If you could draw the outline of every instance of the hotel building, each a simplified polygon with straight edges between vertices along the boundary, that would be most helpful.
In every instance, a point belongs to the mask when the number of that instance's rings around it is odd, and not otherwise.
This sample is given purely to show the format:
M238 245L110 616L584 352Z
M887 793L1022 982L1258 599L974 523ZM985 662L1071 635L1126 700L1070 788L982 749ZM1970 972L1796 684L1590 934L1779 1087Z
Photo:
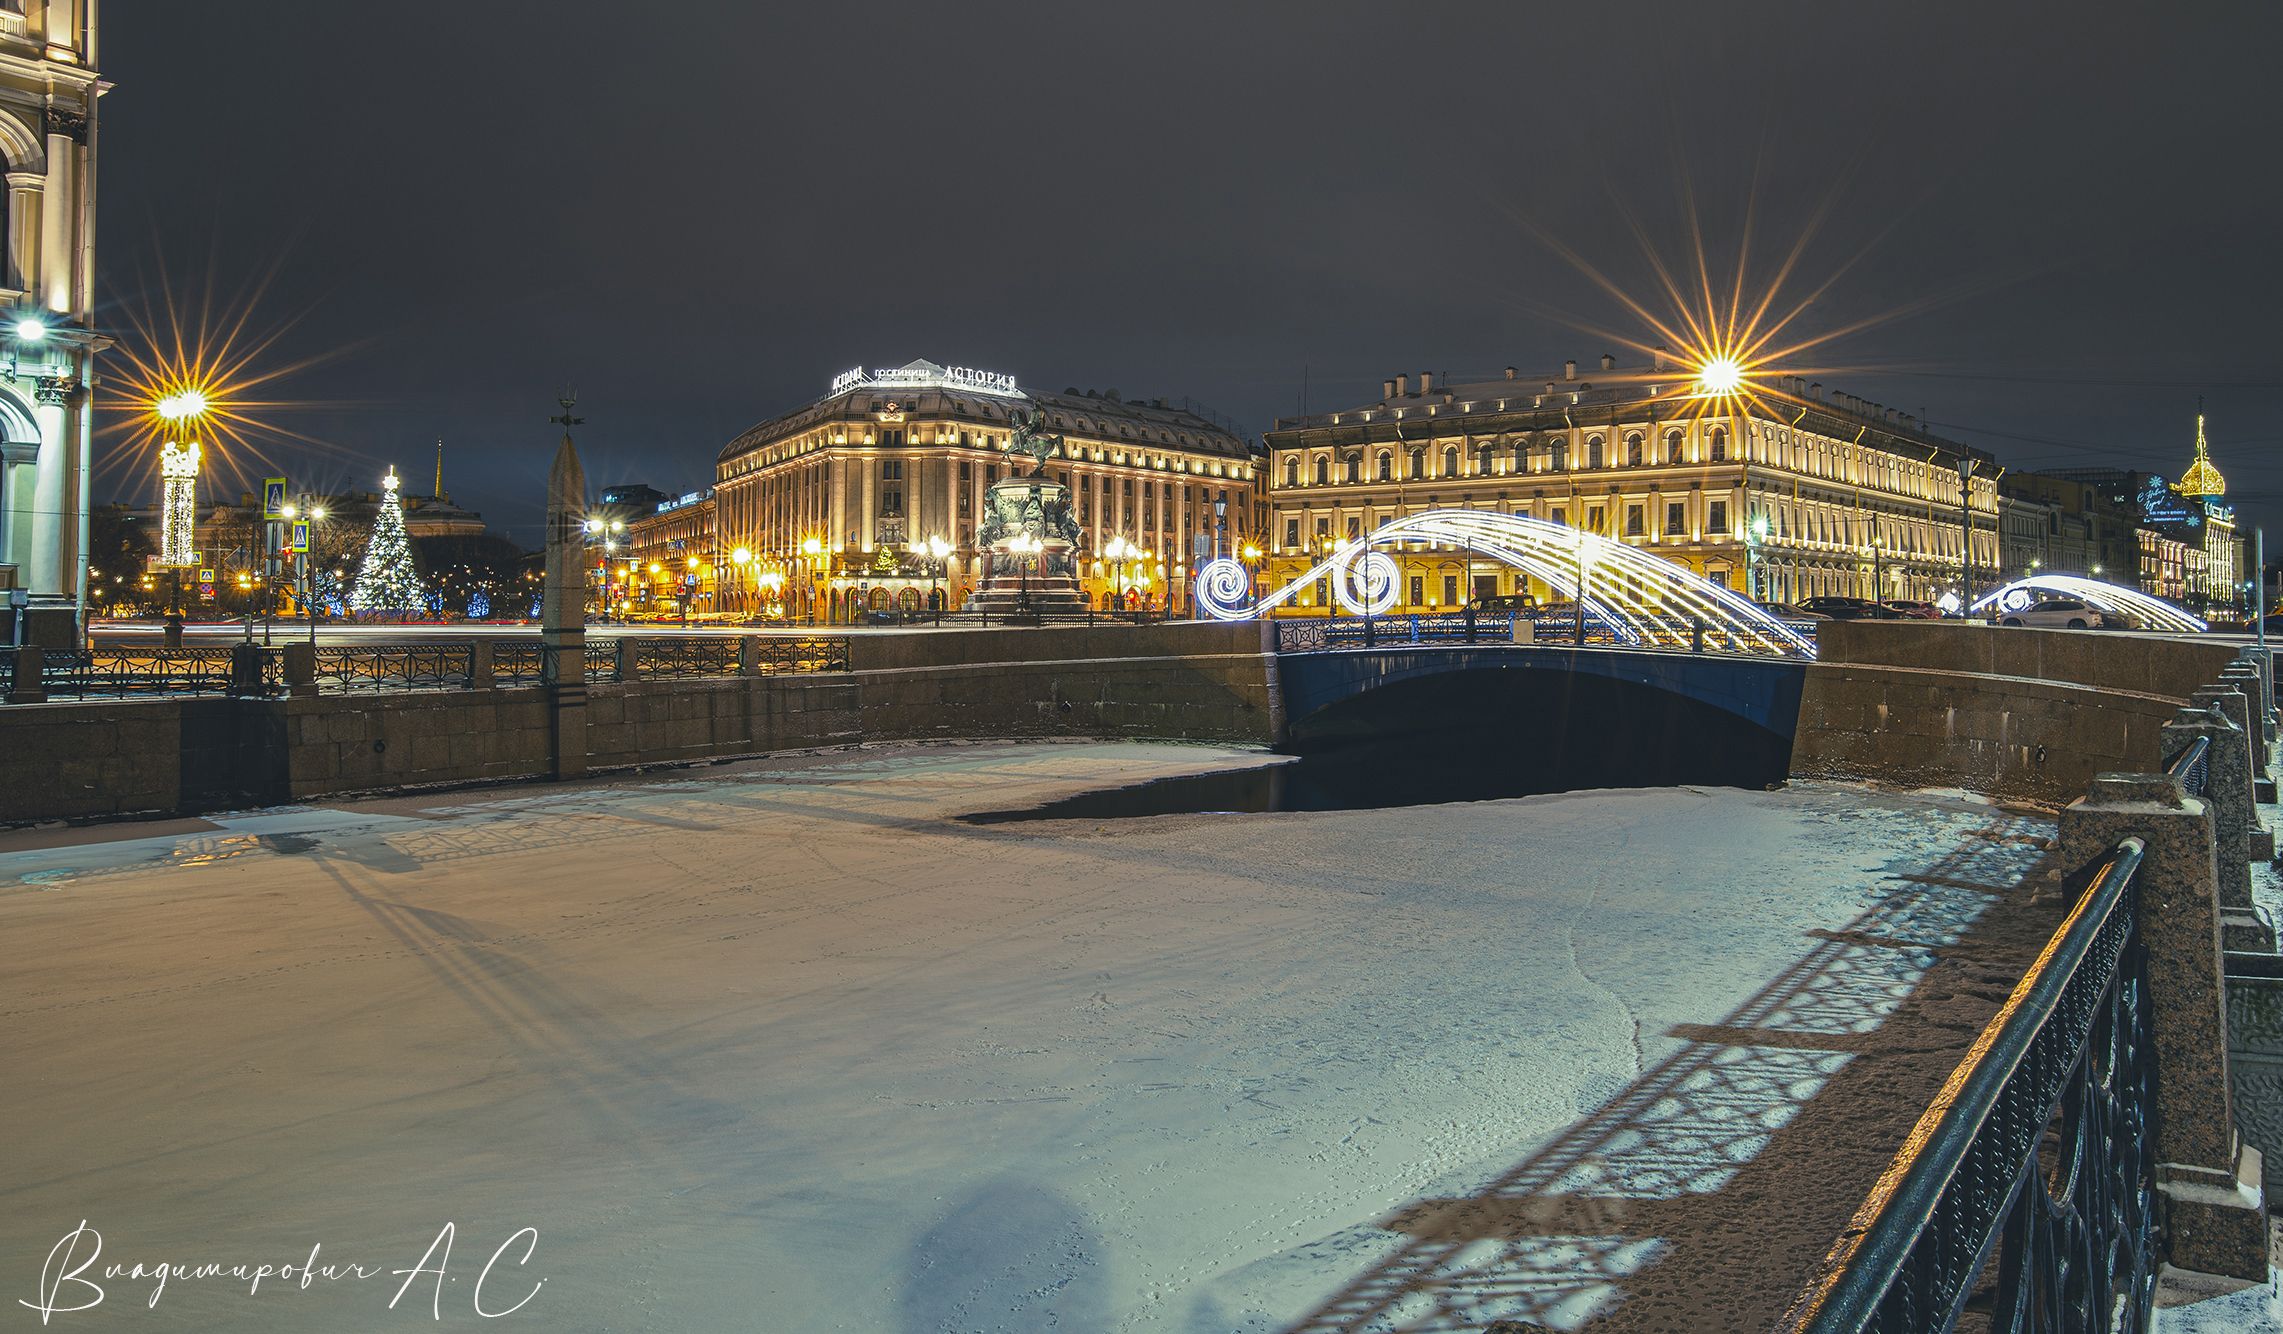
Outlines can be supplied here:
M1187 608L1189 570L1212 556L1258 544L1264 507L1262 471L1253 447L1233 425L1190 403L1123 399L1115 390L1048 393L1018 388L1012 376L915 361L899 368L846 372L818 400L743 432L720 451L712 497L714 552L751 554L749 581L767 573L782 578L787 614L838 620L866 610L922 610L937 600L956 608L982 573L976 537L986 486L1031 462L1006 452L1014 410L1035 404L1064 443L1045 470L1071 488L1083 537L1081 583L1093 603Z
M1512 367L1492 381L1442 385L1432 372L1386 380L1381 399L1340 411L1279 421L1267 435L1270 490L1264 592L1302 578L1332 547L1402 515L1440 508L1492 510L1562 523L1654 551L1718 583L1779 603L1821 595L1932 601L1960 590L1962 575L1986 588L1999 555L1997 467L1991 455L1928 434L1908 415L1792 378L1746 386L1754 392L1712 397L1699 390L1691 372L1661 357L1649 366L1620 368L1606 356L1595 374L1569 361L1557 377L1525 377ZM1389 552L1400 568L1397 611L1430 611L1489 596L1567 597L1522 572L1454 550L1413 545ZM1293 601L1303 613L1327 606L1322 580Z

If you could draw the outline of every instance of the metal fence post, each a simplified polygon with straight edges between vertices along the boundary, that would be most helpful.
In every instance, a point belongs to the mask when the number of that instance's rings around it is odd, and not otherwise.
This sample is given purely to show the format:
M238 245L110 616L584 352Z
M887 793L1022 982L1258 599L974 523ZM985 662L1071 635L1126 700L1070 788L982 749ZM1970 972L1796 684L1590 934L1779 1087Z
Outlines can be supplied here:
M2096 776L2086 797L2062 811L2059 844L2063 868L2074 872L2096 866L2126 837L2138 837L2147 845L2140 867L2136 928L2145 942L2156 1080L2157 1189L2165 1218L2166 1260L2180 1268L2262 1282L2268 1277L2267 1222L2259 1153L2241 1140L2234 1117L2227 1060L2214 828L2207 803L2183 795L2176 781L2164 775L2108 773Z

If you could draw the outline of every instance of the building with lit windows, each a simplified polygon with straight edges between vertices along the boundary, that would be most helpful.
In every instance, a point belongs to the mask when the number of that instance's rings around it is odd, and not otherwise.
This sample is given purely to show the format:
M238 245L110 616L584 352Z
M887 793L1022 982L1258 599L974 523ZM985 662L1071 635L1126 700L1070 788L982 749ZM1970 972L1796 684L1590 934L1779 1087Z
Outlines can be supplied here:
M97 76L94 0L31 0L0 6L0 156L4 156L7 188L0 262L0 339L5 339L7 375L0 385L0 588L22 589L29 599L28 629L34 638L51 643L71 643L83 623L89 538L93 361L107 343L93 328L97 100L109 86Z
M610 573L615 605L622 604L635 614L707 615L739 612L728 555L719 549L714 490L710 488L656 501L649 512L629 519L619 557Z
M2178 603L2199 614L2247 609L2251 596L2247 541L2237 531L2233 508L2222 502L2227 483L2210 458L2204 416L2198 413L2192 461L2176 485L2162 475L2126 469L2064 469L2047 475L2078 482L2100 493L2108 504L2131 514L2137 526L2139 555L2133 572L2142 591Z
M1255 451L1237 428L1194 404L1122 398L1115 390L1048 393L1020 388L1012 376L915 361L899 368L847 371L818 400L743 432L719 452L715 482L716 550L750 552L753 577L781 579L787 615L836 621L864 611L959 606L982 573L976 538L986 486L1030 462L1005 452L1015 409L1036 405L1063 444L1045 470L1071 488L1082 538L1081 583L1091 603L1187 609L1189 569L1213 557L1257 543L1262 510L1261 471Z
M1493 510L1568 524L1653 551L1703 576L1768 601L1792 602L1819 594L1935 601L1960 590L1963 550L1970 550L1971 578L1986 587L1998 557L1996 466L1990 455L1929 435L1908 415L1797 380L1777 380L1744 393L1709 395L1688 370L1661 357L1649 366L1621 368L1604 356L1598 373L1581 374L1574 360L1556 377L1529 379L1512 367L1492 381L1442 385L1433 373L1387 379L1381 400L1335 412L1279 421L1267 435L1270 489L1264 593L1298 579L1332 548L1402 515L1440 508ZM1490 596L1567 597L1520 571L1452 549L1410 547L1389 552L1400 568L1397 610L1428 611ZM1302 612L1326 608L1326 588L1296 598Z

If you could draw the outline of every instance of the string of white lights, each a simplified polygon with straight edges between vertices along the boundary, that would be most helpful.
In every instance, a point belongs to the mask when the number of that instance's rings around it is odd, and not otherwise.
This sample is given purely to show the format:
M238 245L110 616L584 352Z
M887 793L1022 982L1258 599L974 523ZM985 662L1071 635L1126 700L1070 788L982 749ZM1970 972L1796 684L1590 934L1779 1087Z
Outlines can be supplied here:
M1975 601L1971 610L1986 614L1993 606L2003 611L2019 611L2032 605L2042 594L2079 599L2098 609L2129 617L2147 629L2200 633L2208 628L2207 623L2173 604L2128 586L2081 576L2061 574L2041 574L2007 583Z
M1254 618L1286 603L1319 580L1328 581L1341 608L1352 615L1382 615L1395 604L1399 568L1381 548L1416 543L1447 549L1465 548L1481 558L1517 568L1534 580L1575 597L1586 611L1628 643L1652 643L1676 637L1675 623L1700 628L1709 642L1744 652L1813 657L1810 641L1742 595L1654 554L1599 535L1528 516L1460 510L1435 510L1392 520L1367 535L1340 545L1325 559L1274 593L1252 600L1250 574L1231 558L1210 562L1198 572L1198 601L1209 616L1230 620Z

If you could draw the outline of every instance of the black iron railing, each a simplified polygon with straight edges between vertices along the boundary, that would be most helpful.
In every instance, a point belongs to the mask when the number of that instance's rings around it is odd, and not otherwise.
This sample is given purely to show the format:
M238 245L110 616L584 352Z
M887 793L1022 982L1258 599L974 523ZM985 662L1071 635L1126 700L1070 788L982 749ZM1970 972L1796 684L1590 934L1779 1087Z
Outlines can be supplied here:
M739 641L734 638L682 638L640 639L632 641L637 674L644 679L712 678L738 675L739 670Z
M2153 1290L2155 1258L2154 1095L2145 950L2136 925L2141 841L2129 838L2098 866L2077 905L1951 1076L1831 1253L1824 1276L1795 1302L1778 1327L1793 1334L1914 1334L1955 1329L1970 1305L1994 1334L2146 1329Z
M1638 616L1617 623L1588 611L1581 625L1575 613L1461 613L1407 614L1367 617L1277 619L1279 651L1290 652L1335 648L1380 647L1412 643L1513 642L1518 628L1527 622L1534 643L1769 655L1772 646L1765 640L1735 635L1708 620L1683 616ZM1786 621L1785 627L1812 640L1812 630ZM1794 646L1785 645L1786 656L1808 656Z
M584 664L584 677L588 683L615 681L619 679L617 644L613 641L590 641L585 643Z
M834 672L848 672L850 641L845 638L809 638L787 639L771 638L758 641L758 669L762 674Z
M2205 795L2209 785L2209 764L2210 738L2205 736L2197 736L2187 746L2165 763L2165 773L2179 782L2184 795L2200 798Z
M153 694L218 694L228 692L232 681L233 648L219 647L128 649L99 648L83 651L47 651L41 681L49 697L66 696L77 698Z
M546 651L544 643L518 641L496 641L492 648L492 679L496 686L519 686L544 684Z
M339 693L368 690L445 688L470 685L473 668L474 647L469 643L427 645L423 644L340 647L325 646L314 649L314 684L320 692Z

